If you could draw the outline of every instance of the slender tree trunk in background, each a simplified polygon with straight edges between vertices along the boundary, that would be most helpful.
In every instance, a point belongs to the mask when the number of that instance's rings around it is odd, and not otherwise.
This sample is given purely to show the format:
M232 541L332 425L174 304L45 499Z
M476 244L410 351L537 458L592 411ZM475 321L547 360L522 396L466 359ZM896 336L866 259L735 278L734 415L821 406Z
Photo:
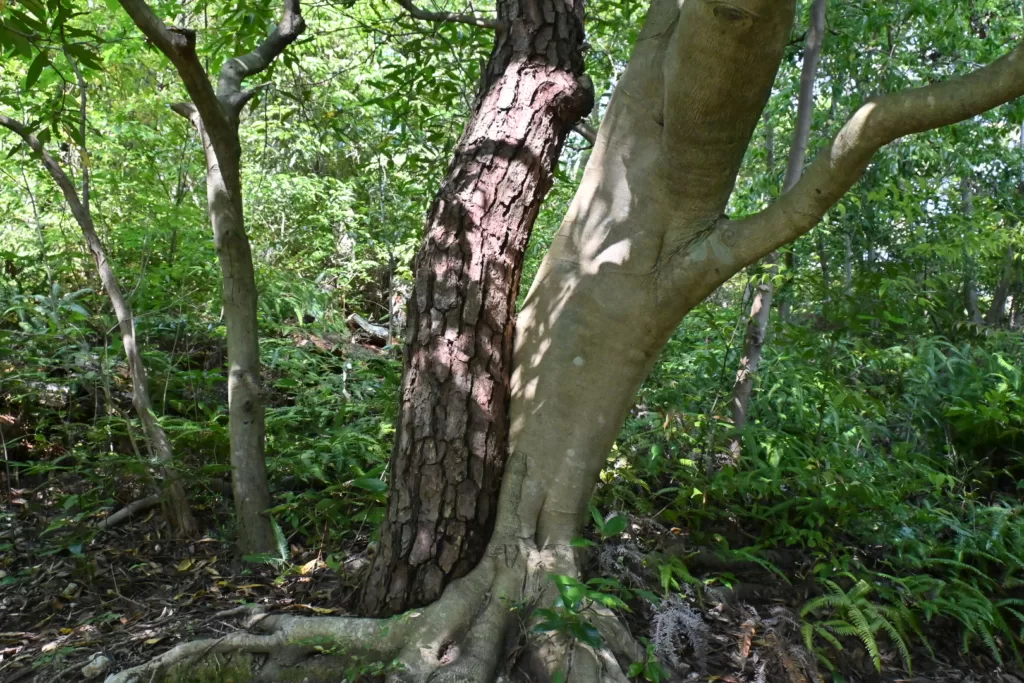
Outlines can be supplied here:
M18 134L35 153L41 156L44 166L62 192L74 218L79 225L97 268L101 281L114 309L127 359L132 383L133 405L139 418L151 456L161 469L164 488L164 507L166 518L174 531L185 536L194 536L197 529L179 473L174 468L174 458L170 442L154 414L148 387L148 377L136 340L133 313L124 295L96 231L89 205L88 172L83 168L83 187L81 199L69 177L25 125L1 115L0 124Z
M971 323L978 325L984 323L979 305L979 296L977 286L974 260L965 246L963 250L964 287L965 306ZM973 192L968 175L961 179L960 187L961 191L961 206L966 222L970 222L973 216Z
M852 237L849 231L844 233L844 252L843 275L843 293L848 295L852 290L853 282L853 260Z
M223 306L226 331L228 374L228 409L232 484L239 548L243 554L267 553L274 550L276 542L272 526L265 512L271 505L265 458L265 413L262 388L257 311L257 292L250 244L244 226L240 162L241 151L236 120L228 154L217 155L197 110L191 105L174 105L174 109L188 119L199 133L206 161L208 210L223 281Z
M730 443L729 456L734 461L738 459L742 450L742 431L746 424L751 393L762 355L774 291L774 279L778 272L778 254L773 252L765 258L767 273L763 281L757 286L750 311L739 369L737 373L732 396L732 419L736 434ZM827 0L814 0L810 10L810 22L803 59L797 117L783 187L784 194L794 186L802 174L814 111L814 86L824 31L827 6Z
M824 235L823 231L818 231L816 242L819 258L820 268L822 275L823 283L827 298L830 294L832 288L830 275L828 258L826 253Z
M206 159L208 208L223 279L223 301L227 331L229 423L233 493L238 535L238 549L243 555L273 552L276 542L271 522L264 512L271 506L265 459L265 431L257 318L257 294L250 245L245 231L240 163L239 116L256 91L242 88L243 80L263 72L306 29L298 0L284 0L281 18L267 37L252 52L223 62L215 91L195 49L196 34L190 29L168 28L144 0L119 0L123 8L146 37L174 64L192 102L172 105L172 109L189 120L199 133Z
M389 615L433 601L450 581L465 574L479 562L491 534L507 451L509 387L516 301L524 251L540 206L551 186L554 166L570 129L592 107L592 86L583 74L583 0L504 0L497 5L500 28L472 114L427 219L424 241L416 258L414 290L410 300L398 429L390 464L389 503L379 545L365 585L361 608L366 614Z
M779 319L787 323L790 319L790 313L792 302L792 296L791 289L788 285L792 283L792 279L795 275L797 262L795 253L791 250L786 252L784 261L787 278L783 284L785 285L785 295L779 298L777 305Z
M1024 293L1018 282L1018 286L1012 296L1012 304L1010 308L1009 323L1009 329L1014 330L1019 329L1024 321L1024 304Z
M985 316L985 324L992 326L999 326L1006 317L1006 305L1013 282L1014 274L1014 251L1012 246L1008 246L1002 272L993 294L993 300Z

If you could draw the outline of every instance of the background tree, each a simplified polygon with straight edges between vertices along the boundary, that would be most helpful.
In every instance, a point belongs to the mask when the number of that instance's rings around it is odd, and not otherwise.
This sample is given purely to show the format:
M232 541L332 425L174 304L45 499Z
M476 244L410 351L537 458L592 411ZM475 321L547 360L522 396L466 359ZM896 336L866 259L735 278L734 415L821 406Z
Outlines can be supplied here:
M272 552L278 544L266 511L271 506L264 454L265 423L260 366L255 273L244 221L240 162L241 152L238 128L242 109L257 94L255 89L242 90L242 81L264 71L305 29L298 0L287 0L281 19L270 35L248 54L228 60L222 65L215 92L195 50L196 32L188 28L168 28L143 0L127 0L121 4L138 27L175 66L191 99L191 104L172 104L173 110L188 119L200 135L206 160L208 208L223 277L224 311L227 326L228 392L232 477L239 550L245 554Z
M101 281L116 315L132 381L132 400L142 426L147 449L161 469L165 489L162 498L169 521L176 532L185 536L193 536L197 530L179 473L175 469L173 452L166 434L155 416L148 386L148 377L136 339L134 315L126 300L112 266L108 260L102 243L96 232L88 202L89 184L88 158L85 145L87 100L85 81L76 65L71 65L76 72L81 101L81 122L80 135L83 145L78 149L82 159L81 174L81 196L61 166L43 146L38 137L24 124L0 114L0 125L22 138L29 149L38 156L63 195L75 220L80 227L89 251L93 258ZM110 525L112 517L105 522Z
M760 361L769 320L778 268L779 255L773 252L766 257L767 273L754 290L739 369L737 372L731 407L734 427L739 432L730 445L731 458L740 457L743 431L754 381ZM801 177L813 119L815 80L824 35L827 4L825 0L820 0L811 4L811 16L804 53L794 135L791 144L782 188L783 194L791 189ZM769 173L774 172L773 164L769 164ZM774 150L768 150L769 157L774 156ZM773 136L767 139L773 145Z

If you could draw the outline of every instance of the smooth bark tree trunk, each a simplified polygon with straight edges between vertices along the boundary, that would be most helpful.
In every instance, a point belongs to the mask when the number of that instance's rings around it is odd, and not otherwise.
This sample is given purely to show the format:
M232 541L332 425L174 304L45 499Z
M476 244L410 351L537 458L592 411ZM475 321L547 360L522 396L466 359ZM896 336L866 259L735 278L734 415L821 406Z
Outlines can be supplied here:
M435 600L449 581L464 575L479 562L493 528L497 497L507 453L509 387L516 303L524 251L541 203L551 187L554 166L570 129L593 105L591 82L583 76L583 0L504 0L498 4L498 34L473 111L427 219L424 241L414 263L415 283L410 301L398 430L390 464L389 502L378 548L365 585L361 607L367 614L389 615Z
M848 230L844 235L844 252L843 275L843 282L844 294L851 294L853 283L853 259L852 236Z
M5 116L0 116L0 125L18 134L33 151L41 157L44 166L62 192L74 218L79 225L88 248L96 265L100 279L115 312L132 382L132 402L140 421L151 457L161 470L164 490L163 503L165 515L172 529L183 536L194 536L198 529L190 508L180 475L175 468L172 448L169 439L154 415L148 385L148 377L136 340L133 312L122 291L113 268L108 260L102 243L96 231L88 201L88 175L83 170L83 190L80 198L72 182L58 162L49 154L27 127Z
M1014 330L1019 329L1024 321L1024 304L1024 295L1022 295L1022 289L1019 285L1012 296L1012 302L1010 307L1009 324L1009 329Z
M306 30L299 0L283 0L282 16L268 36L249 53L224 61L218 74L216 91L196 51L196 34L192 29L168 27L144 0L118 0L137 27L174 65L192 101L170 107L190 121L200 135L207 167L208 210L223 278L223 303L227 331L229 423L233 495L236 517L238 549L244 555L271 553L276 547L275 533L266 511L271 505L265 462L265 431L257 317L257 293L250 245L245 230L240 166L241 150L238 132L241 112L257 91L243 88L243 81L266 70L280 54Z
M200 115L193 105L174 105L175 111L186 117L198 131L203 147L207 171L208 214L213 228L214 241L222 275L222 293L226 335L228 371L228 402L231 478L239 550L243 554L270 553L277 547L274 531L265 511L271 507L265 455L265 412L262 387L257 314L257 292L250 244L245 230L240 165L241 150L236 119L231 140L225 141L226 152L217 155Z
M733 424L736 434L730 443L729 458L736 462L742 452L742 431L746 424L753 384L761 361L775 287L774 280L778 273L778 253L773 252L765 258L767 273L762 282L757 285L748 320L740 364L734 385L731 408ZM810 11L810 22L803 59L797 117L783 185L783 192L790 191L802 174L814 111L814 87L825 26L827 0L813 0Z
M984 321L979 307L979 296L975 272L976 268L975 261L965 246L963 250L964 287L964 303L970 322L980 326ZM966 222L972 221L973 216L973 193L969 177L965 176L961 180L960 186L961 192L961 206Z
M821 274L825 292L826 300L831 296L831 289L832 289L828 258L825 245L825 241L823 232L819 231L816 240Z

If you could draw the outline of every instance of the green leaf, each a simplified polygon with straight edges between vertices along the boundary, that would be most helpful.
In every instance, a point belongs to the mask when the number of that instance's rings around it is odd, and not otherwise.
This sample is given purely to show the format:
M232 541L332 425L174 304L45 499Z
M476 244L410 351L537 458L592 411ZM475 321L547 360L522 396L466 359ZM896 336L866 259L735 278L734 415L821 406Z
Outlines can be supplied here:
M30 90L37 81L42 72L43 68L50 65L50 60L44 50L37 55L28 68L24 86L25 90Z
M387 491L387 483L382 480L374 478L361 478L350 481L350 484L355 487L379 493Z
M616 514L605 522L601 531L602 538L610 538L620 535L625 529L628 523L628 519L625 515Z

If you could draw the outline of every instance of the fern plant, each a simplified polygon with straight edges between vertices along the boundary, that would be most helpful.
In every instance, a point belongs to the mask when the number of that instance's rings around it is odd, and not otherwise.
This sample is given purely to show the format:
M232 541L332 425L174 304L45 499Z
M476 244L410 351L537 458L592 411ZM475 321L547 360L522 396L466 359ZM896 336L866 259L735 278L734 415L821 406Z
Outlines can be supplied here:
M881 671L881 651L878 640L879 633L884 633L899 653L907 671L911 672L911 659L907 635L908 630L913 630L913 616L905 606L876 603L869 598L874 591L873 585L864 579L856 580L850 591L845 591L834 580L822 579L821 584L827 589L824 594L807 602L801 610L801 616L805 621L801 628L805 646L817 655L825 666L834 672L836 668L815 643L820 639L838 651L843 649L841 638L856 637L863 645L877 670ZM806 620L816 614L821 615L817 620Z

